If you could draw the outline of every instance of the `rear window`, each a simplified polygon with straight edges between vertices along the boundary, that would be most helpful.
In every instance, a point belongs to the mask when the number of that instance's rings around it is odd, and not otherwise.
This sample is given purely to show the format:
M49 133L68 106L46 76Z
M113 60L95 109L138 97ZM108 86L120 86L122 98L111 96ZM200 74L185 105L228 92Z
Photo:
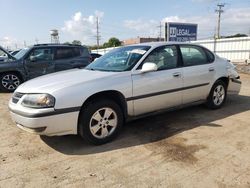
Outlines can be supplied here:
M78 49L80 49L81 56L90 56L89 50L87 48L83 47Z

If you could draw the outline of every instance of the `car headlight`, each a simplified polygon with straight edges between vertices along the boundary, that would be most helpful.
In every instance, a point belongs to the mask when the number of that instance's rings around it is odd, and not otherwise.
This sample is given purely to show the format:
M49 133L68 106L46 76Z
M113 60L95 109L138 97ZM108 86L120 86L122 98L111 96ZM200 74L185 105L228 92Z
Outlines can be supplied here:
M22 105L26 107L35 108L45 108L54 107L55 103L55 98L52 96L48 94L26 94L22 102Z

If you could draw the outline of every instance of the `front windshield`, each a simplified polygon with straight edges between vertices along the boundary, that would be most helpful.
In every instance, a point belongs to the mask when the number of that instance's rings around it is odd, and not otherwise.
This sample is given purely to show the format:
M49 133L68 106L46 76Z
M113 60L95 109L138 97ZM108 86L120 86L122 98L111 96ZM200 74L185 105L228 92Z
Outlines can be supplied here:
M90 70L109 71L120 72L124 71L131 70L134 66L140 59L150 48L150 46L126 46L128 47L123 47L115 49L104 55L86 67L86 69Z
M29 50L29 48L25 48L21 50L15 55L13 56L17 59L21 59Z

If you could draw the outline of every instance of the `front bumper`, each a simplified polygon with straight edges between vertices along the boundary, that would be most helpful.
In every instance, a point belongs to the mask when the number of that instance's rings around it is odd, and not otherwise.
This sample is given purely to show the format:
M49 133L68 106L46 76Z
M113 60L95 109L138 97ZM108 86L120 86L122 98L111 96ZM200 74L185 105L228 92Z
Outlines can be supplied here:
M15 104L10 101L9 104L10 113L13 120L19 128L20 128L28 132L37 134L42 135L52 136L56 135L60 135L77 134L77 127L79 111L68 112L64 113L55 113L55 109L54 108L44 109L41 111L22 107L20 104Z
M236 77L238 78L229 78L228 91L227 89L228 94L239 94L241 88L241 84L242 82L240 81L240 77Z

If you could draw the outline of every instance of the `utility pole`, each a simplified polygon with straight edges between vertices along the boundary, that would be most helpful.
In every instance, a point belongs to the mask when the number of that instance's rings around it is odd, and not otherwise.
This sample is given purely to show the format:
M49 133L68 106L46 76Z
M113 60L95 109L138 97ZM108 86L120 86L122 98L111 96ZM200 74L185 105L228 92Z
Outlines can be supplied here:
M96 37L97 45L97 49L99 49L100 42L100 38L99 25L99 19L97 15L96 20Z
M217 37L219 40L220 36L220 29L221 15L224 11L223 8L225 5L225 3L218 3L217 6L217 10L216 8L215 12L218 13L218 17L217 30Z
M216 38L217 38L216 35L216 28L215 26L214 37L214 51L212 52L216 53L216 43L217 45L216 41L217 43Z
M162 23L160 21L160 25L156 27L159 28L159 41L161 41L162 37Z

